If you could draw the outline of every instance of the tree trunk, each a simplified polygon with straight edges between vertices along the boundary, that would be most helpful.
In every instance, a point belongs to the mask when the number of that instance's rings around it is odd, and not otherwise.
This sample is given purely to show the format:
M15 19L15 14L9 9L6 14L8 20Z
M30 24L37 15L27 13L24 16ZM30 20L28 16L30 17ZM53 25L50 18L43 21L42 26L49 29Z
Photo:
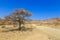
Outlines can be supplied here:
M19 18L19 30L21 30L21 22Z

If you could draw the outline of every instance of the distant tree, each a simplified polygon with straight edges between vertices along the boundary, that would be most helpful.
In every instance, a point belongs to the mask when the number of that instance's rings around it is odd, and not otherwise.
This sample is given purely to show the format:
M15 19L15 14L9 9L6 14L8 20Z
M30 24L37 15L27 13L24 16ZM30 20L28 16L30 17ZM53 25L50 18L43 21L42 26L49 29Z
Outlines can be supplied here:
M20 31L22 26L20 25L24 24L24 21L28 19L25 19L30 16L31 16L31 13L24 10L25 9L19 9L21 10L16 10L11 14L9 16L14 22L17 21L18 21L19 25L19 28L18 28Z

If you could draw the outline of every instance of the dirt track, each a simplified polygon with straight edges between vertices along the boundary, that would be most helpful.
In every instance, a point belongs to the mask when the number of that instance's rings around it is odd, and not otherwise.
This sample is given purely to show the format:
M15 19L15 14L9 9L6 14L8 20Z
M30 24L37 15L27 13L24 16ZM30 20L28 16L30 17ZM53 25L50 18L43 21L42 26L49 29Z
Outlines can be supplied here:
M34 23L33 26L46 34L51 38L54 40L60 40L60 30L58 29L48 27L42 26L36 26Z

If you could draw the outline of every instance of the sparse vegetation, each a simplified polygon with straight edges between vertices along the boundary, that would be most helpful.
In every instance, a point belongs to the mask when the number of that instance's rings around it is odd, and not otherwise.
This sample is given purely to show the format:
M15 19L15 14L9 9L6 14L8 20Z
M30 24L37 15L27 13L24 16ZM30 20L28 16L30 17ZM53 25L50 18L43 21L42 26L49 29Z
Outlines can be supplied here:
M26 18L31 16L31 13L27 11L23 10L25 9L19 9L21 10L16 10L13 12L11 13L13 14L10 14L4 17L4 19L0 19L1 22L0 23L1 28L0 29L0 40L32 40L30 39L35 40L41 40L39 39L44 40L56 40L54 39L59 40L54 37L53 38L50 36L49 36L40 30L36 28L38 26L44 26L44 27L47 26L48 27L60 29L60 19L56 18L56 19L42 20L31 20L27 21L28 19ZM36 24L34 26L30 24ZM41 29L43 27L40 28ZM55 31L53 32L55 33ZM43 31L44 31L44 30L43 29ZM51 30L50 29L50 31L51 31ZM56 34L54 34L54 35L55 35ZM58 36L59 36L59 35L58 34Z
M1 26L1 28L7 28L5 26Z

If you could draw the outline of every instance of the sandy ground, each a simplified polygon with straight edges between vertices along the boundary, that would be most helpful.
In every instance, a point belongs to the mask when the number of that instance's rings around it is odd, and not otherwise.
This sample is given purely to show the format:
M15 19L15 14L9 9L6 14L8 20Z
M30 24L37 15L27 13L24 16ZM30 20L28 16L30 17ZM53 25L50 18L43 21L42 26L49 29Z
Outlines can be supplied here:
M55 40L60 40L60 29L57 29L45 26L36 26L34 23L33 25L35 26L32 26L38 29L48 35L50 39Z
M14 31L4 32L0 32L0 40L49 40L48 36L37 29L32 30L34 31L22 31L24 32L18 31Z
M0 32L0 40L60 40L60 30L59 29L51 28L43 26L37 26L34 24L32 24L34 29L33 31L14 31L4 32ZM1 29L0 28L0 30L1 30ZM5 29L4 28L4 30L5 30Z

